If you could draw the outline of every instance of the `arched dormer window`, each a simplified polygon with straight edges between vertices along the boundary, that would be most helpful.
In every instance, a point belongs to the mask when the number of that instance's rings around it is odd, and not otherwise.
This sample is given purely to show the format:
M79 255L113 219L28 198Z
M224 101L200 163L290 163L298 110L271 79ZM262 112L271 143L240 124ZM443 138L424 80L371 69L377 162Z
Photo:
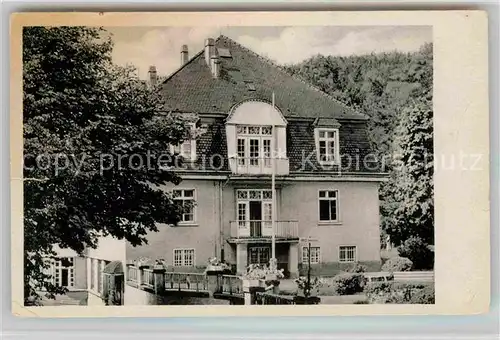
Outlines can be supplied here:
M248 100L235 105L231 110L226 120L226 127L228 147L228 153L230 166L233 173L244 174L270 174L273 169L273 158L274 156L275 174L288 174L288 162L286 148L286 128L287 122L279 109L266 101L256 100Z

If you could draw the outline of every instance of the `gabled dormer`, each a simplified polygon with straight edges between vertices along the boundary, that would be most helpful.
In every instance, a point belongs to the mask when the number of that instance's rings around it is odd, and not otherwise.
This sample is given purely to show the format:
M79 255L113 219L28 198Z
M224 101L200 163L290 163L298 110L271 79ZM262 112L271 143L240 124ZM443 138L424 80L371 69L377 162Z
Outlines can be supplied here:
M289 173L289 164L287 156L286 133L287 122L280 110L275 106L268 102L263 100L252 99L243 101L233 106L226 120L226 128L229 163L231 171L236 174L271 174L273 170L273 160L276 175L285 175Z

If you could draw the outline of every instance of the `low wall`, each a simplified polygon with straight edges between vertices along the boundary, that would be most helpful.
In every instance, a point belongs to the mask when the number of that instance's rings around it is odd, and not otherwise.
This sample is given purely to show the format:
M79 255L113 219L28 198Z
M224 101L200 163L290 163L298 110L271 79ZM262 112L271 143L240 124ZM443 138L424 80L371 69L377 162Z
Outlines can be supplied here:
M179 293L175 292L171 294L159 295L155 295L155 294L128 284L125 284L125 300L124 302L126 306L139 305L228 305L231 303L226 300L222 300L209 297L192 296L192 293Z

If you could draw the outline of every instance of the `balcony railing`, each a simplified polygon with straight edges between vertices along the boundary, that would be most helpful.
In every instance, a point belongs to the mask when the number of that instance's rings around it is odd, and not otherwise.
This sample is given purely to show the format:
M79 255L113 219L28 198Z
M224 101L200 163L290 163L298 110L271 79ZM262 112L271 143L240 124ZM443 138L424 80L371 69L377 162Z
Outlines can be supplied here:
M228 159L231 170L234 174L257 175L268 174L266 175L271 175L273 170L273 160L270 158L264 158L260 157L256 158L250 158L232 157ZM288 158L275 158L275 175L285 175L289 174L289 162Z
M272 237L272 231L273 227L271 221L253 220L249 220L245 221L231 221L231 237L236 238L265 238ZM275 221L275 237L290 239L298 238L298 221Z

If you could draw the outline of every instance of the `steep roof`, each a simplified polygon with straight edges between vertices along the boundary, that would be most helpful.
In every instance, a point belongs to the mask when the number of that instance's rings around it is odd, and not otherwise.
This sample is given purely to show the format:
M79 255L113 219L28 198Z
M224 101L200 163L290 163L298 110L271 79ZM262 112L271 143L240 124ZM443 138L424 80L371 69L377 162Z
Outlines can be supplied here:
M227 114L233 105L247 99L261 99L270 100L273 92L275 93L275 102L286 117L316 118L320 117L327 118L366 120L366 116L357 112L298 77L290 75L282 68L225 36L221 35L215 42L216 49L224 48L229 50L231 57L220 57L221 63L221 73L218 79L213 78L209 68L205 61L203 50L198 53L163 82L163 92L168 110L184 112L207 113L220 113Z

